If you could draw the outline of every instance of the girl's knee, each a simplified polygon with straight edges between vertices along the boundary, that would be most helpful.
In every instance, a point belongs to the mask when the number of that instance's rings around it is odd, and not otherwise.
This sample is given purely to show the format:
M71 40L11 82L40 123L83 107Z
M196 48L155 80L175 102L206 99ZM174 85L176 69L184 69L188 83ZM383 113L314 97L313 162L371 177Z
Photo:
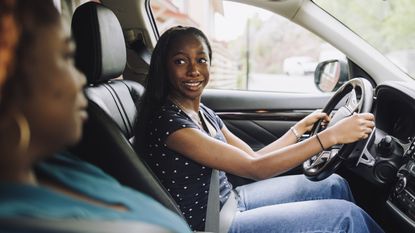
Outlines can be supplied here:
M333 174L331 175L327 178L327 179L332 182L335 183L344 184L342 183L347 183L345 179L339 175L337 174Z
M347 181L342 177L336 174L332 174L331 176L327 178L328 180L328 181L332 187L338 187L342 189L349 189L349 186Z
M333 198L339 199L343 199L354 203L354 199L350 189L348 183L345 179L340 176L336 174L334 174L329 177L327 181L331 191L331 193L333 196Z

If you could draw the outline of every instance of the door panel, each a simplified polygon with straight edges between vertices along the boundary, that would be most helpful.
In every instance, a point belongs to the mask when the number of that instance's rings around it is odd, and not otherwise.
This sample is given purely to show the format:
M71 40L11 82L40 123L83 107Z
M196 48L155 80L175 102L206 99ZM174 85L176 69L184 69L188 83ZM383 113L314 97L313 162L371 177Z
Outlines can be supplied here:
M261 124L257 124L255 121L243 120L225 120L225 124L229 129L231 131L241 139L251 146L251 148L255 151L260 149L266 145L273 141L277 138L271 131L265 128ZM253 131L256 134L252 134Z
M203 103L215 111L221 118L232 132L246 142L255 150L259 149L280 137L293 125L298 121L316 109L323 108L332 95L324 93L314 94L303 94L262 92L223 90L205 90L202 100Z
M291 126L295 124L295 121L276 121L268 120L264 121L248 120L228 120L225 118L224 122L230 131L232 132L249 145L250 145L253 150L256 151L269 144L277 139L287 131Z
M231 132L247 143L255 151L260 149L282 136L288 129L298 121L316 109L323 108L331 96L331 94L320 93L318 94L310 94L259 92L247 91L218 90L206 89L202 98L202 102L217 113ZM252 182L251 180L228 174L229 179L233 185L238 186ZM300 166L284 174L285 175L302 173L302 167Z

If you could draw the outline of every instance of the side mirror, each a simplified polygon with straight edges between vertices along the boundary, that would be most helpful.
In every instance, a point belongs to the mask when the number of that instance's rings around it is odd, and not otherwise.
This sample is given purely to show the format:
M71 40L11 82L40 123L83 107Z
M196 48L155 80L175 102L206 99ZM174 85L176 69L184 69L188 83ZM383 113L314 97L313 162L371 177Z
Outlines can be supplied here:
M318 64L315 71L314 76L314 82L316 86L320 91L325 92L329 92L336 91L341 85L349 80L348 64L346 62L339 60L327 60L329 61L324 61Z

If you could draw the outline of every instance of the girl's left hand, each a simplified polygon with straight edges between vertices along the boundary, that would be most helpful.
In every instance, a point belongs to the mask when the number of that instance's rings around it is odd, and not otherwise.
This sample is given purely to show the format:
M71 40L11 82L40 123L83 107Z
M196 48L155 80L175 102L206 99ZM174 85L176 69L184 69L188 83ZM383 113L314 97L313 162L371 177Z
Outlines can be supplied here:
M320 108L319 110L315 110L315 111L304 118L297 123L294 127L301 135L311 130L313 126L317 121L321 119L323 120L322 124L326 124L330 121L330 117L325 113L321 112Z

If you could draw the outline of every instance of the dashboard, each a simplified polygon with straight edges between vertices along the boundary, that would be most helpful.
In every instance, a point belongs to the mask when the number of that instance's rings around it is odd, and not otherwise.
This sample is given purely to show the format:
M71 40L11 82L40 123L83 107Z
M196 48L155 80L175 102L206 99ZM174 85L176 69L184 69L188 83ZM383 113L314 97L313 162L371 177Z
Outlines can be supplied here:
M401 83L389 83L389 85L382 85L377 88L376 101L376 108L375 112L376 118L376 127L383 130L383 131L405 143L409 143L415 136L415 98L406 86L402 89L403 87L399 85ZM403 91L407 90L409 93Z
M353 152L357 158L357 162L353 166L353 170L362 177L378 186L388 187L388 192L386 203L393 215L400 220L406 225L410 232L415 232L415 85L402 82L388 82L380 85L376 88L375 93L374 111L376 128L372 133L368 140L364 141L356 153Z

